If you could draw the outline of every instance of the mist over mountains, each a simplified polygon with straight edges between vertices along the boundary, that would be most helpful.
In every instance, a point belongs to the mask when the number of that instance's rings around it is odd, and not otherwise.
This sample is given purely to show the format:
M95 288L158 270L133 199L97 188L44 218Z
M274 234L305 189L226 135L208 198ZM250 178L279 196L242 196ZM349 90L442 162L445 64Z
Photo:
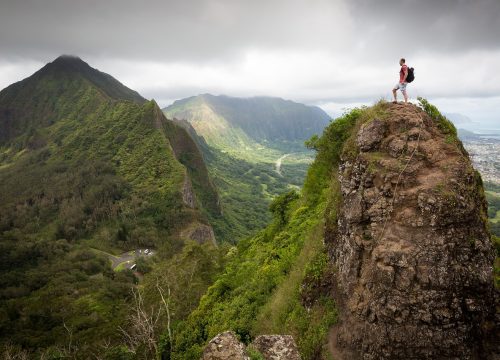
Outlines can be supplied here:
M314 134L320 133L329 122L330 118L324 111L317 107L312 107L279 98L265 97L243 98L235 98L227 96L216 96L206 94L176 101L163 110L167 116L188 120L202 136L206 137L209 142L223 135L222 131L229 132L233 129L240 130L247 136L254 141L262 143L283 142L305 141ZM209 120L204 116L210 116Z

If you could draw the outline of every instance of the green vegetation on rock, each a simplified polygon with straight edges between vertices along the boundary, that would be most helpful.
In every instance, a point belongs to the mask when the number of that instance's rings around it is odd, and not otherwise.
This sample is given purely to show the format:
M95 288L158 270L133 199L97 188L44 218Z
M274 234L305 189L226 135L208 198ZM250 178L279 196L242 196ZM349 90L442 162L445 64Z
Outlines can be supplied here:
M309 169L304 188L300 195L293 190L276 197L270 206L274 221L266 228L253 237L240 241L228 254L228 259L224 271L201 299L199 306L192 312L186 320L179 323L174 330L173 346L164 350L164 356L174 359L190 359L199 358L205 343L222 331L233 330L244 342L249 343L256 335L267 333L286 333L294 336L304 359L326 358L324 347L328 330L336 320L336 308L328 293L331 284L322 283L330 269L326 252L323 243L323 228L326 221L335 221L339 193L335 174L342 152L346 150L345 144L364 109L356 109L331 123L324 131L322 137L316 137L308 142L317 152L316 159Z

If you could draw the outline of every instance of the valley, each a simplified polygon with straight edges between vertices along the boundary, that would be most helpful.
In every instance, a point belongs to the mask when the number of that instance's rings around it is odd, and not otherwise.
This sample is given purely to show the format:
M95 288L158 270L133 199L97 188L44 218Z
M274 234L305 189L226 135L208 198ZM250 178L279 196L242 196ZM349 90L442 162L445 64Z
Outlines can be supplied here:
M482 135L467 131L459 130L459 134L463 142L464 146L469 153L475 168L480 172L485 185L485 193L488 204L488 215L490 223L490 228L492 233L500 237L500 140L494 135Z
M500 74L494 67L500 57L500 0L268 1L235 0L156 1L0 0L0 360L500 360Z
M329 116L318 108L307 106L278 98L265 97L241 98L204 94L198 96L182 99L163 109L164 114L186 128L190 129L203 153L211 176L219 191L221 203L226 220L210 219L220 240L235 243L255 233L269 222L271 218L267 208L272 198L293 188L297 189L301 187L314 154L304 146L304 142L314 134L320 133L330 120Z

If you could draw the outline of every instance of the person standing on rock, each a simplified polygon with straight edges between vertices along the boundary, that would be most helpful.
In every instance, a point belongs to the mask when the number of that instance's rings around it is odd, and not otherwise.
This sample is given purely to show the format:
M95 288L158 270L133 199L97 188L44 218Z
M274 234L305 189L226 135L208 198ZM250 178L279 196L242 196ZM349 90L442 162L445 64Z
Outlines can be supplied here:
M392 91L393 93L394 99L393 103L397 103L397 90L401 90L402 93L404 97L405 103L405 104L408 103L408 96L406 90L406 88L407 84L406 79L408 75L408 68L406 64L405 63L405 59L401 58L399 62L400 66L401 66L399 83L397 83L394 87Z

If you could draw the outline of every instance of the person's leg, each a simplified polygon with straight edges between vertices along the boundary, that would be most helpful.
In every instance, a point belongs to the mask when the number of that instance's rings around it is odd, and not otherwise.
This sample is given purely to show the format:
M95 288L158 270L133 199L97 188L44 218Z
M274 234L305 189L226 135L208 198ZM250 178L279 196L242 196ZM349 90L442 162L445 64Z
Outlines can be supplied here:
M395 88L391 91L393 92L394 102L397 102L397 89Z
M408 96L406 90L406 89L402 91L404 98L405 103L408 103Z

